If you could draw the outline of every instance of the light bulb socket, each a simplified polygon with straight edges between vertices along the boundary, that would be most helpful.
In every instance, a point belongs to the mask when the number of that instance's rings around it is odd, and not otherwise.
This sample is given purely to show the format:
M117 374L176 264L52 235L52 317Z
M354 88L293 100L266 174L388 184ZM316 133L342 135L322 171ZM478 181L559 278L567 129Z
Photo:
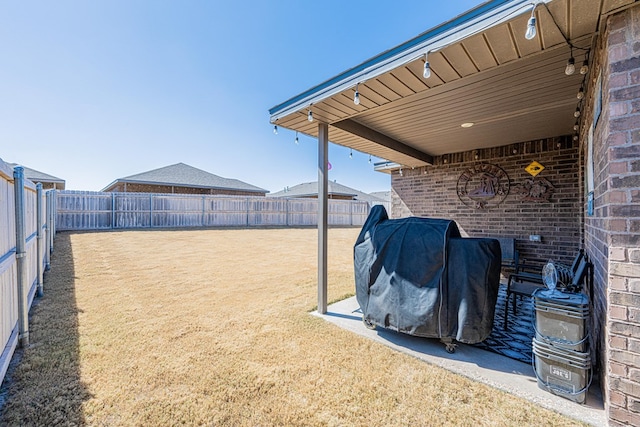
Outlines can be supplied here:
M575 72L575 60L573 56L571 57L570 57L567 63L565 70L565 74L568 75L573 75Z
M527 29L525 34L525 38L528 40L532 40L536 35L537 32L536 27L536 20L532 10L532 15L529 19L527 25Z
M581 75L585 75L587 74L589 70L588 61L589 60L585 59L579 71L579 72Z
M429 62L428 62L425 57L425 63L424 65L423 76L426 80L427 79L431 77L431 71Z

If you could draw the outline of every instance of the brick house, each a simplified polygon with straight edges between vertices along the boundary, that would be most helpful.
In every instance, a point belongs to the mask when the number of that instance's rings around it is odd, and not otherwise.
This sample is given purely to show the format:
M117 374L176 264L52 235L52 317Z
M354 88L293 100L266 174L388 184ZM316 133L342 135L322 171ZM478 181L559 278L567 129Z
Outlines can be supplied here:
M610 425L640 425L640 1L628 0L553 0L534 2L519 0L491 0L270 109L271 123L318 138L319 193L326 198L328 141L389 160L380 170L392 174L392 217L429 216L452 218L468 236L515 237L525 259L568 261L582 248L594 264L592 287L585 290L591 298L593 315L590 330L596 370L600 381ZM318 311L326 312L326 231L322 220L319 224ZM468 182L476 182L481 192L469 191ZM312 111L314 122L307 121L308 111ZM529 236L541 236L541 241L532 241Z
M264 196L269 191L236 179L224 178L183 163L172 165L117 179L100 191L107 192L167 193L220 195L243 196Z
M328 198L336 200L354 200L367 201L370 205L379 204L384 204L385 200L374 195L365 193L360 191L338 183L329 181L328 184ZM269 194L269 197L307 198L318 198L318 182L316 182L303 183L290 187L288 187L281 191Z
M51 189L64 190L66 182L63 179L23 166L24 174L25 177L35 183L41 183L44 190ZM7 164L14 168L19 164L12 163Z

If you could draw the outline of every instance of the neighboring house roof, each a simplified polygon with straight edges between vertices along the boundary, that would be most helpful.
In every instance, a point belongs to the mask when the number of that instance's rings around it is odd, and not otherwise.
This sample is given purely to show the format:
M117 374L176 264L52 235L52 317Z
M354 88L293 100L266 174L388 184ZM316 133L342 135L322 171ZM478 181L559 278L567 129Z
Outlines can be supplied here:
M368 193L371 195L387 202L390 202L391 200L391 191L378 191L380 192L376 192Z
M15 168L17 166L22 166L24 171L24 177L35 183L53 183L60 184L64 189L65 181L63 179L29 168L25 166L14 163L7 163L11 168Z
M381 203L386 201L375 196L360 191L338 183L334 181L328 181L328 194L330 195L351 197L356 200L366 201L370 203ZM299 184L281 191L269 194L270 197L287 197L291 198L302 197L317 197L318 193L318 183L317 182L312 182Z
M163 185L187 187L224 189L260 193L267 193L269 191L236 179L226 178L216 175L183 163L175 164L129 176L117 179L100 191L108 191L119 183L145 184L148 185Z

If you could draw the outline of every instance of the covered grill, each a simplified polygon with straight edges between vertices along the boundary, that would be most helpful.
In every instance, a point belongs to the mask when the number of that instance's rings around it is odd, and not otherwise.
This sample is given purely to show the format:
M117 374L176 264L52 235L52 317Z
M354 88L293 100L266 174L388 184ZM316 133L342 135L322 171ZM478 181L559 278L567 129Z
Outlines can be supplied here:
M499 242L495 239L479 238L462 238L455 221L414 217L390 220L384 206L374 206L358 237L354 249L356 296L363 313L363 320L367 326L372 327L376 325L412 335L441 339L447 346L447 351L453 352L455 341L471 344L480 342L487 338L492 328L500 278L501 254Z

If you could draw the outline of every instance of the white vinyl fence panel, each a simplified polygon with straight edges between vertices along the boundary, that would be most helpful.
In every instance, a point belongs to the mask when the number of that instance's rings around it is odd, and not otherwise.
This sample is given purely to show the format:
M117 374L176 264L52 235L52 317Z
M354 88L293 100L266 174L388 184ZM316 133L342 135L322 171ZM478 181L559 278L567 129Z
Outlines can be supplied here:
M234 227L277 226L317 226L317 200L261 197L141 193L114 193L63 191L56 191L57 216L56 225L57 230L86 230L148 228L229 226ZM363 225L369 212L369 203L360 201L329 200L329 225L358 226Z
M23 178L22 168L16 168L19 172L14 176L14 170L0 159L0 383L3 379L17 344L28 345L28 313L37 292L42 292L43 272L47 265L52 244L46 236L50 228L47 213L51 209L46 202L52 198L46 196L38 186Z

